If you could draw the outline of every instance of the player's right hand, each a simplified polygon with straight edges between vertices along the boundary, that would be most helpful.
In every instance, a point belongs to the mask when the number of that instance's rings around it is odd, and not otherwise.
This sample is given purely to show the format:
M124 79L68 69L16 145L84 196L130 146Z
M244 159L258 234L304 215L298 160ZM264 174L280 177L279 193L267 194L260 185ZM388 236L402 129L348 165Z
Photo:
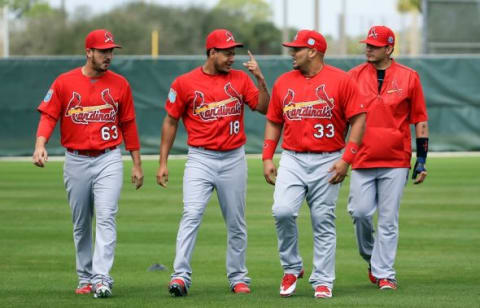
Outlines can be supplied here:
M157 183L159 185L165 188L167 187L168 179L168 168L166 167L160 166L157 172L157 177L156 175Z
M33 164L39 167L44 167L46 162L48 161L48 154L45 148L46 147L36 147L32 157Z
M275 165L271 159L268 159L263 161L264 167L264 175L266 182L272 185L275 185L276 178L277 174L277 170L275 166Z

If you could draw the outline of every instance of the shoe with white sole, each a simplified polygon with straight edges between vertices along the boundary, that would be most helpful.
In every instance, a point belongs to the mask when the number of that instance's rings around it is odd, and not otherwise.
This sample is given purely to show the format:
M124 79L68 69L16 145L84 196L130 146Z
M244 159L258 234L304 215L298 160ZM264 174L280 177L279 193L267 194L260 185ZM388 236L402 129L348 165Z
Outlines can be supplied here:
M378 285L379 289L384 290L389 290L387 289L396 290L397 288L397 282L395 279L391 279L383 278L378 280Z
M328 286L322 285L320 285L315 288L314 298L331 298L332 296L332 290Z
M302 278L304 274L304 270L302 269L298 276L294 274L284 274L280 288L280 296L284 297L288 297L294 294L296 289L296 285L297 279Z

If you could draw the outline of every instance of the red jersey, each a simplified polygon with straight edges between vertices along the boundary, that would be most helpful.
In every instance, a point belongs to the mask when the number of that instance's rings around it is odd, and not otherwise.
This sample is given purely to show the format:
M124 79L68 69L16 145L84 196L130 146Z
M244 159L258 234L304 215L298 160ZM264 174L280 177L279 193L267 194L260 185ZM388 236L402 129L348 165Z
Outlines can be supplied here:
M282 148L299 152L332 152L340 150L345 146L346 131L348 119L358 114L366 112L355 83L344 71L329 65L324 65L321 71L313 77L307 78L298 70L288 72L280 76L275 82L267 114L267 119L275 123L283 124L283 141Z
M121 124L135 119L134 105L131 91L128 81L122 76L110 71L98 78L90 78L83 75L80 68L76 68L59 76L54 82L39 106L38 110L61 122L60 130L61 138L61 144L66 148L78 150L100 150L119 145L122 141L122 135Z
M165 107L168 114L176 119L182 118L188 136L187 145L201 147L212 150L225 151L237 148L246 143L246 137L244 131L244 106L245 102L253 111L256 107L258 102L258 90L247 74L239 70L232 70L227 74L210 75L205 73L201 66L186 74L179 76L172 84Z
M366 101L368 112L364 136L359 150L352 165L352 169L363 168L392 167L401 168L409 168L411 157L411 142L410 125L428 120L423 92L417 72L392 60L390 67L386 69L380 94L378 90L377 71L373 64L365 63L353 68L349 73L357 82L360 90Z

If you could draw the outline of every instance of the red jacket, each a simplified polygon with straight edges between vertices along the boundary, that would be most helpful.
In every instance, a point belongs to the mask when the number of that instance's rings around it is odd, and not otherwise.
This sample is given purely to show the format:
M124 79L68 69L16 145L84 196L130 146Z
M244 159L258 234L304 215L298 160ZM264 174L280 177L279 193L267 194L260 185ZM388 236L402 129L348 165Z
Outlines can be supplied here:
M352 169L385 167L390 168L409 168L411 157L411 142L410 125L428 120L424 97L418 73L412 69L397 63L393 59L390 67L386 69L384 80L380 93L378 91L377 71L373 64L365 63L354 68L348 72L357 83L366 103L368 112L367 116L365 133L359 150L352 165Z

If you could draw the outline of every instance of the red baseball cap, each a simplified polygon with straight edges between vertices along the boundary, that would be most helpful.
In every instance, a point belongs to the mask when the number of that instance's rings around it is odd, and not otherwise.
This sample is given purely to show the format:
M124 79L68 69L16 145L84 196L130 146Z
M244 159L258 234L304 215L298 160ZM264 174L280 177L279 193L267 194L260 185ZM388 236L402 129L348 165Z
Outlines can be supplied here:
M390 45L390 46L394 46L395 42L395 36L392 30L389 28L385 26L374 26L370 28L370 29L365 40L360 41L360 42L379 47L382 47Z
M243 47L243 44L236 42L232 33L229 31L225 29L216 29L209 34L206 39L206 48L207 50L213 48L222 49L226 49L234 47Z
M113 34L107 30L103 29L92 30L86 37L85 40L85 48L104 49L117 48L121 48L121 46L116 44L115 45Z
M283 46L290 47L303 47L312 48L317 50L325 54L327 47L327 43L323 35L313 30L301 30L297 32L297 33L292 42L287 42L282 44Z

